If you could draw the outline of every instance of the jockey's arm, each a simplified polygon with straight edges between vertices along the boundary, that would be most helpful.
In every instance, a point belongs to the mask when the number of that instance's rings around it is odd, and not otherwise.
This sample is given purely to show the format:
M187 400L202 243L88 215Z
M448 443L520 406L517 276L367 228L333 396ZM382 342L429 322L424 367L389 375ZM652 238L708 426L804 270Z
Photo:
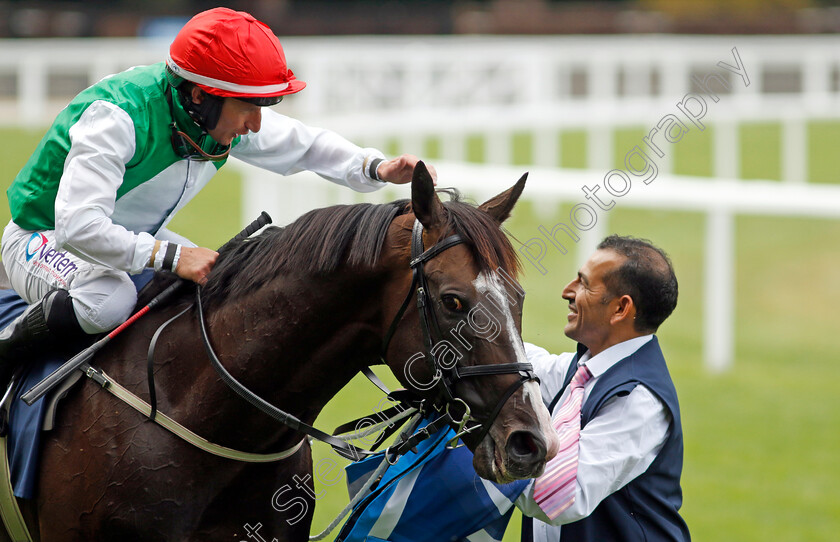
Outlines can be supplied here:
M382 152L373 148L361 148L333 131L308 126L297 120L281 115L270 109L264 109L260 132L246 134L232 150L231 155L253 165L283 175L288 175L304 171L311 171L330 181L360 192L371 192L384 187L387 182L399 184L409 182L418 157L405 155L387 161ZM370 165L375 160L380 160L376 168L377 179L371 175Z
M144 232L135 233L113 222L110 217L114 211L118 189L123 181L127 164L135 152L134 129L132 120L125 111L107 102L102 101L92 104L70 131L71 147L66 159L55 202L55 234L59 245L88 261L131 273L140 273L150 261L155 242L154 236Z

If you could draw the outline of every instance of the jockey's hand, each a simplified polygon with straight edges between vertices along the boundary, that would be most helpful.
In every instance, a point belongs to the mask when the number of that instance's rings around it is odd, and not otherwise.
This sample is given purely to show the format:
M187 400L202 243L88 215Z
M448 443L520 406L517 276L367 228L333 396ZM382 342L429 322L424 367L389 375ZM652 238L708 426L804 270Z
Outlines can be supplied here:
M391 160L387 160L380 163L377 169L377 174L381 180L395 184L403 184L411 182L415 165L421 159L413 155L405 154ZM437 180L437 176L436 171L432 165L425 164L435 184Z
M199 247L194 248L182 246L179 260L178 260L175 272L181 278L193 281L202 286L206 284L207 278L219 255L216 251L210 249Z

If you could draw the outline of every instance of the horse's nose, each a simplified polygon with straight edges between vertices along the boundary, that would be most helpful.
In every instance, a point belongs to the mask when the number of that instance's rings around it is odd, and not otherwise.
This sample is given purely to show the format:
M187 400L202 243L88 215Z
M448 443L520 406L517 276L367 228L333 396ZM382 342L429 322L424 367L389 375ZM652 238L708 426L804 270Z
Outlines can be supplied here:
M525 474L536 474L539 469L540 471L546 459L546 444L542 437L538 434L530 431L521 430L511 433L506 444L506 450L511 466L516 465L515 470L519 471Z

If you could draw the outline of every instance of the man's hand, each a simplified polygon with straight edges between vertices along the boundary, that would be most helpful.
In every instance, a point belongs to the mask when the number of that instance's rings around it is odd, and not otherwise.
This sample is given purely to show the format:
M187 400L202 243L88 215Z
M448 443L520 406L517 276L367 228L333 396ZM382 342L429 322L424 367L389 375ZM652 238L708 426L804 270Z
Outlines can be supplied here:
M179 260L178 260L175 272L179 277L193 281L202 286L206 285L207 277L219 256L218 252L205 248L199 247L193 248L182 246Z
M387 160L380 163L377 169L377 174L381 180L395 184L403 184L411 182L415 165L420 160L417 156L405 154L391 160ZM437 175L433 166L425 164L436 185Z

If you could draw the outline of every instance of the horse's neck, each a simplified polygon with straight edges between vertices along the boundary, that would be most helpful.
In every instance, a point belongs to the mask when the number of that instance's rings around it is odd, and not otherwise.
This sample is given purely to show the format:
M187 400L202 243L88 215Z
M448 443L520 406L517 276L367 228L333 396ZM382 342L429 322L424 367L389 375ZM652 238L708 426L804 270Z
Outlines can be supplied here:
M381 344L381 315L377 304L370 301L380 299L378 278L358 276L341 280L280 280L243 300L230 302L208 315L210 335L217 354L231 373L256 394L307 423L312 423L325 404L362 368L375 360ZM230 400L231 392L222 388L214 373L205 370L203 381L220 395L227 398L228 409L216 413L241 429L235 432L247 438L248 434L277 435L279 439L284 430L266 416L257 413L240 398Z

